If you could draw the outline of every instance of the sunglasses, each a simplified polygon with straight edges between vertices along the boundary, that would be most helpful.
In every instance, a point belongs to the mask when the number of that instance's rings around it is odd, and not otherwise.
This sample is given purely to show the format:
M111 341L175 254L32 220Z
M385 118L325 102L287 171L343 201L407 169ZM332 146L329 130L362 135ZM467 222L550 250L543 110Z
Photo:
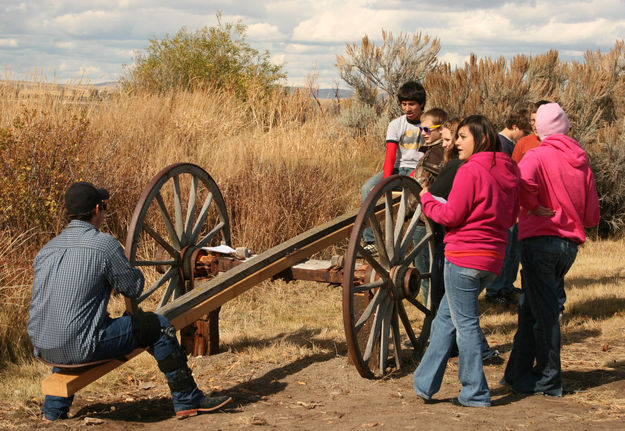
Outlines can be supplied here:
M105 210L107 209L107 205L106 202L103 201L98 204L100 210Z
M432 132L433 130L438 128L441 127L441 124L440 124L430 127L424 126L420 126L420 129L424 132L422 133L428 134Z

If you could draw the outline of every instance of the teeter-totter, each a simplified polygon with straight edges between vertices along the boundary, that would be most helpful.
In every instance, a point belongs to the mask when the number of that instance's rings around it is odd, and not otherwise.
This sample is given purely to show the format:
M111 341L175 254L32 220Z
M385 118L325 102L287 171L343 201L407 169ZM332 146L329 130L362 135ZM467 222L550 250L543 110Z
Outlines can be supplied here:
M422 214L418 197L421 187L413 178L397 175L386 178L373 188L361 208L303 233L258 255L247 256L245 252L220 254L218 246L231 246L230 223L222 194L209 174L195 164L179 163L164 168L148 184L136 205L126 237L125 252L132 265L142 268L147 280L154 280L138 299L126 299L127 310L131 313L139 307L164 315L181 334L181 342L190 354L215 354L219 347L218 317L221 306L264 280L277 276L295 279L305 279L342 285L343 319L349 358L362 377L371 378L386 374L393 364L396 369L401 368L405 344L417 355L425 347L433 314L428 304L419 294L421 279L430 279L430 272L420 273L414 266L414 258L422 251L432 257L433 248L432 225ZM125 357L88 364L58 365L60 371L49 376L42 382L42 392L49 395L69 396L144 351L137 349ZM345 255L328 261L306 261L310 256L348 237L349 241ZM371 225L379 254L375 257L360 245L362 231ZM415 245L413 235L418 223L425 226L426 236Z

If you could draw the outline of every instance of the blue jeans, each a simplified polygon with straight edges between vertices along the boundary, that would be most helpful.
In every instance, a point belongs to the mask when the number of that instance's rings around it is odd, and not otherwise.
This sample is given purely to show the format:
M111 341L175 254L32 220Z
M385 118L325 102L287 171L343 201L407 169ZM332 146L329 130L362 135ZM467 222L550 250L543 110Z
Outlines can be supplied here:
M364 203L372 188L376 186L383 178L383 172L380 172L375 175L367 180L361 188L361 202ZM375 243L375 237L371 228L372 227L366 227L363 232L363 239L365 243ZM407 168L402 168L396 169L393 171L393 175L397 174L404 175L409 175L415 168Z
M481 291L495 278L496 274L486 271L457 266L446 260L444 270L445 286L446 290L433 323L430 336L430 343L420 363L413 376L413 385L417 395L427 400L439 391L454 340L457 342L459 351L458 368L458 377L463 387L457 399L462 405L479 407L490 406L490 394L483 370L482 355L482 342L483 334L479 325L478 297Z
M574 262L577 254L578 244L570 240L553 236L540 236L521 240L522 260L522 290L518 311L518 330L514 337L513 346L503 379L517 391L523 393L543 393L554 396L562 396L561 364L560 359L561 338L559 316L564 285L564 277Z
M116 319L108 319L104 335L98 344L90 361L120 357L128 354L138 347L132 335L131 316L123 316ZM73 401L74 396L64 397L46 395L42 410L46 418L50 420L55 420L66 416ZM172 398L175 411L190 409L195 407L203 399L204 395L196 386L189 392L171 392ZM160 338L150 347L149 351L158 362L164 359L179 345L176 339L168 337L161 333ZM171 325L165 317L158 315L161 328L165 328ZM177 370L164 374L170 382L176 374ZM54 367L52 372L59 372L58 368Z
M500 273L490 286L486 290L486 296L497 296L501 293L502 294L513 292L514 287L513 283L515 282L519 268L520 258L520 243L518 239L518 224L514 224L508 231L508 240L505 252L505 256L502 268Z
M429 250L427 246L414 258L414 267L421 273L425 273L430 272L430 265ZM427 232L426 227L418 224L415 228L413 239L415 246L426 236ZM421 290L423 295L424 303L428 304L430 280L424 279L421 282Z
M432 268L430 283L431 297L431 303L430 305L432 310L437 310L445 292L444 275L444 265L445 261L444 250L444 238L445 232L443 226L433 222L433 239L434 246Z

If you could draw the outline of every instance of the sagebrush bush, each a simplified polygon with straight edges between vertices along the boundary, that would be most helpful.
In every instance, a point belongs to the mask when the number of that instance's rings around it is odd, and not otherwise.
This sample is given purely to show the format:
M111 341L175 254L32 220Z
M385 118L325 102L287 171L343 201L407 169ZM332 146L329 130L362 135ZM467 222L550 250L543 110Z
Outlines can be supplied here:
M240 95L247 95L251 86L259 86L268 91L286 77L281 67L271 63L268 51L261 53L249 45L246 39L246 27L242 22L223 23L221 14L217 13L217 26L203 28L190 33L184 26L171 38L168 34L161 40L151 39L145 52L137 52L132 67L126 67L124 76L120 80L121 85L128 91L147 91L160 94L173 90L189 90L209 86L221 88L231 88Z

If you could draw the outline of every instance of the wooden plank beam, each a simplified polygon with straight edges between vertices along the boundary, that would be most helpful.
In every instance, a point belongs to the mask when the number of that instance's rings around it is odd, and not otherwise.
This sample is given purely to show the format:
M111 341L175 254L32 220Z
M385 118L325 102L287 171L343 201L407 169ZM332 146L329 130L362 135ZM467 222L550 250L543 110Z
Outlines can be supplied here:
M82 368L74 369L64 369L57 373L51 375L42 381L42 392L46 395L52 395L64 397L68 397L126 362L119 359L112 359L111 361L92 367L86 369ZM146 349L136 349L125 357L130 360Z

